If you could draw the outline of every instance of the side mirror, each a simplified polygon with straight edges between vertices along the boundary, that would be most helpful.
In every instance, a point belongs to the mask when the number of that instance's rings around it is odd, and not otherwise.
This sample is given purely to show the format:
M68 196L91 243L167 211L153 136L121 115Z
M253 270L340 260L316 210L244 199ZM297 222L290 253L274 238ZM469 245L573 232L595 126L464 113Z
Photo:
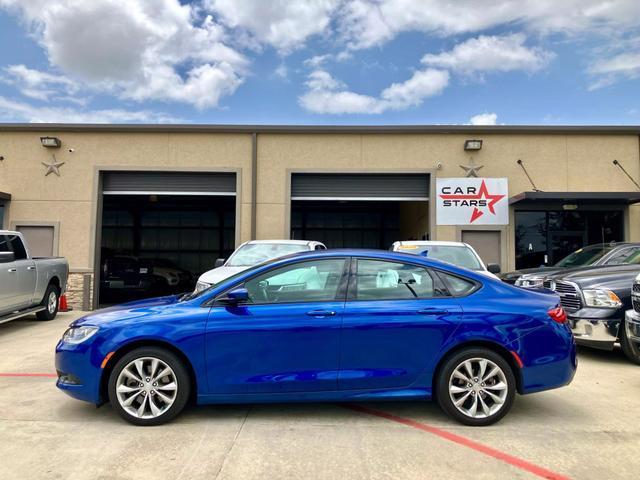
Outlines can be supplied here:
M215 261L214 268L218 268L223 266L225 262L226 259L220 258L219 258Z
M490 263L488 264L487 265L487 269L490 273L497 274L501 272L501 269L499 264L495 263Z
M249 295L247 289L243 287L239 287L227 292L225 296L217 298L217 302L230 305L236 305L248 301Z
M12 262L16 259L15 258L14 252L0 252L0 263L7 263Z

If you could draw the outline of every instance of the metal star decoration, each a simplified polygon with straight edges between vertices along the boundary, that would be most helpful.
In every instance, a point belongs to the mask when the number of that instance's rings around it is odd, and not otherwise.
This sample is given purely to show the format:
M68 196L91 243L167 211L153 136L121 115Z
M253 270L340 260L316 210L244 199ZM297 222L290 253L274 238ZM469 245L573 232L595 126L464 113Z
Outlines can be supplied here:
M470 158L470 162L468 166L463 165L459 165L465 172L465 176L468 177L479 177L479 170L483 168L483 165L475 165L473 158Z
M60 173L59 169L63 164L64 166L65 162L58 162L55 156L56 155L52 155L52 159L51 163L41 162L43 166L47 167L46 168L45 177L52 173L60 177Z

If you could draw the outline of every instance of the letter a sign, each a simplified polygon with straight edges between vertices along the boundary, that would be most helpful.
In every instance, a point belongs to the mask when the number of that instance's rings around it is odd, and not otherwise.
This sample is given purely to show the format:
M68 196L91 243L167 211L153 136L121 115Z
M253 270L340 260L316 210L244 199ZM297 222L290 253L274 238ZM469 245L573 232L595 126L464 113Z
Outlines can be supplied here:
M436 216L438 225L508 225L508 180L504 178L438 178L436 182Z

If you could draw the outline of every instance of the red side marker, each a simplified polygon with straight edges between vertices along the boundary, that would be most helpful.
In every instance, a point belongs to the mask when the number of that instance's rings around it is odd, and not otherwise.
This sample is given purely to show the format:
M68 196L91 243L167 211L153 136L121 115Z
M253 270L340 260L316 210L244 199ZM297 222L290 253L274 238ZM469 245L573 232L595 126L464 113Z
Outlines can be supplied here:
M469 448L499 460L512 466L533 474L539 477L551 480L569 480L569 477L556 473L521 459L505 453L467 438L436 427L421 423L410 419L397 416L386 412L357 405L342 405L346 408L362 413L379 417L430 433L444 439Z
M38 377L57 378L57 374L51 373L0 373L0 377Z

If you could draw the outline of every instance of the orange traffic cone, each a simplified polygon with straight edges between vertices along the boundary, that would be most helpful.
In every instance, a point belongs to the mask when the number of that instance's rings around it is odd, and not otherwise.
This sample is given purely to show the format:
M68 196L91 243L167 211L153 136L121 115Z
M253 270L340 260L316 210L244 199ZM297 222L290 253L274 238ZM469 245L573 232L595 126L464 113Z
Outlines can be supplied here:
M62 312L67 312L71 310L71 308L69 308L67 303L66 294L64 294L60 297L59 302L59 311Z

